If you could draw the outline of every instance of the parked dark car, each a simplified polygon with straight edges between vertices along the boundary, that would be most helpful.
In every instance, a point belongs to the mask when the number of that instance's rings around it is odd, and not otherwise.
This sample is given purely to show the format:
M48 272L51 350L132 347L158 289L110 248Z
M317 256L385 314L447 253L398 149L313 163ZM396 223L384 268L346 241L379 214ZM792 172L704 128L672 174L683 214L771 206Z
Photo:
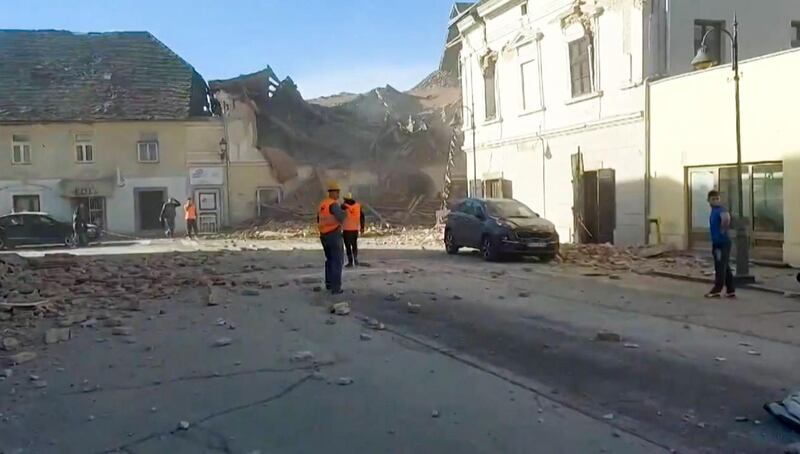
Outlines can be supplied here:
M457 204L447 217L444 238L447 254L457 254L462 247L478 249L486 260L495 261L507 256L535 256L543 261L551 260L558 254L560 242L554 224L543 218L519 201L511 199L490 199L468 198Z
M16 213L0 216L0 249L10 248L19 245L55 245L62 244L69 247L74 247L76 243L74 237L72 225L69 223L58 221L46 213L30 212ZM97 240L101 233L97 225L87 224L87 235L90 241Z

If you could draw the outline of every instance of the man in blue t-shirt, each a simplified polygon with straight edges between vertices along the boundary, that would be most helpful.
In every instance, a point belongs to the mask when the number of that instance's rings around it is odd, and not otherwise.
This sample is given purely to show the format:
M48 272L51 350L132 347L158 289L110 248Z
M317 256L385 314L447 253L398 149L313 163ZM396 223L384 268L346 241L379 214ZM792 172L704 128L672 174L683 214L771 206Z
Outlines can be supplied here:
M709 223L715 271L715 284L711 291L705 295L708 298L717 298L721 297L721 292L724 286L726 290L725 296L734 299L736 295L730 263L731 241L729 236L729 232L731 225L731 218L730 213L721 204L719 191L713 190L708 193L708 201L711 207L711 211Z

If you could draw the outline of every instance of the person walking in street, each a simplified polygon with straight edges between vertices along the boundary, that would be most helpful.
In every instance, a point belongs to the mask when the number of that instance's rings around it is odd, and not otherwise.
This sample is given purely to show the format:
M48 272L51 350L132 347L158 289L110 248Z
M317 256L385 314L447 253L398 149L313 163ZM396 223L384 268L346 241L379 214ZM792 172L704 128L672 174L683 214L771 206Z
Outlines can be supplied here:
M83 247L88 245L87 224L85 216L85 205L81 202L75 209L72 220L74 240L76 246Z
M162 225L165 229L165 236L168 238L174 238L176 210L180 206L180 202L173 198L169 198L162 206L159 219Z
M708 193L708 201L711 207L711 211L709 222L715 271L715 282L713 287L710 292L705 295L708 298L720 298L724 286L726 291L725 296L729 298L735 298L736 294L733 275L730 266L731 241L729 236L729 232L731 227L731 215L721 203L719 191L713 190Z
M346 266L348 268L359 265L358 258L358 242L359 234L364 232L365 224L365 218L362 209L361 204L354 199L352 193L348 193L344 199L342 207L346 215L343 225L343 238L346 249L347 258L348 262Z
M325 288L335 295L343 293L342 286L342 270L344 259L344 252L342 230L342 225L345 220L346 215L339 203L340 188L337 182L330 182L327 188L328 196L320 203L317 213L318 228L325 257Z
M192 197L188 197L186 202L184 205L185 217L187 229L187 235L191 240L192 236L192 232L194 232L195 237L199 237L197 225L197 209Z

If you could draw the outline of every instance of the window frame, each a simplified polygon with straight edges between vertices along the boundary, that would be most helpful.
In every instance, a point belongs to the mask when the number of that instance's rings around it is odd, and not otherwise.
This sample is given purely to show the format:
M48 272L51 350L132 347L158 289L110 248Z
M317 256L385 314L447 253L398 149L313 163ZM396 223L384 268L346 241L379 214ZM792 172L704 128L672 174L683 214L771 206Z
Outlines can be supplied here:
M792 21L791 24L792 33L791 46L794 48L800 47L800 20Z
M497 58L491 57L487 57L489 63L486 68L481 68L482 71L484 91L484 117L486 122L491 122L499 120L497 74ZM490 93L489 88L491 88L491 98L489 95ZM491 105L491 116L489 106Z
M265 202L262 197L262 191L268 191L272 192L274 191L277 195L277 200L274 204L279 204L283 198L283 193L282 189L278 186L260 186L256 188L256 195L257 215L262 217L262 209L266 203L267 204L272 205L272 202Z
M11 165L32 165L32 148L30 138L25 134L12 134L11 149ZM16 159L17 147L19 150L19 155L20 159ZM24 138L24 140L20 140L20 138ZM25 158L27 152L27 160Z
M716 53L718 64L724 64L726 59L723 43L724 38L723 31L726 27L726 20L721 20L695 19L693 25L693 31L694 35L693 42L693 51L692 55L696 55L698 52L702 43L702 39L709 30L709 28L716 28L716 32L710 35L709 38L713 37L717 47L713 50L709 45L708 52L712 56ZM698 38L697 27L701 27L701 32Z
M12 211L17 213L16 209L17 205L17 200L22 199L36 199L35 205L39 208L32 210L24 210L20 212L41 212L41 198L39 194L12 194Z
M570 76L569 78L570 86L570 92L572 99L580 98L594 93L594 72L592 67L593 63L593 44L590 35L585 35L568 43L568 56ZM585 43L585 53L583 48L578 46ZM576 83L580 84L577 92L576 90ZM578 70L576 75L576 68Z
M521 98L522 102L522 113L535 112L543 109L543 105L541 91L541 75L539 69L539 62L536 57L520 63L520 74L522 94ZM526 70L529 66L535 77L533 86L529 87L526 84ZM528 96L535 95L537 102L533 105L528 105Z
M525 2L520 5L520 12L522 17L527 17L528 15L528 4L529 3Z
M76 163L83 164L89 164L94 163L94 151L93 144L91 140L81 139L76 138L75 143L75 153ZM89 159L86 158L88 154Z
M138 141L137 144L137 159L139 163L152 164L160 162L160 147L158 141ZM155 159L142 159L142 147L144 144L147 148L145 150L149 158L152 151L150 146L155 145Z

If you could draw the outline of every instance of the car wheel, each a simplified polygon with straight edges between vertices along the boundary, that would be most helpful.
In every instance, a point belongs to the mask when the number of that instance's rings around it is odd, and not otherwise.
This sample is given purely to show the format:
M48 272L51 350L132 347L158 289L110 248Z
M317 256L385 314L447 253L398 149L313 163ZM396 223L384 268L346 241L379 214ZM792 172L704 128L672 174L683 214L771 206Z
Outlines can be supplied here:
M73 248L77 247L77 240L74 234L69 234L65 236L64 241L64 245L69 248Z
M489 235L483 237L481 245L481 253L484 259L484 260L492 262L500 260L501 256L498 248L496 242L492 240L491 236L487 236Z
M446 252L451 255L456 255L459 251L460 247L454 243L453 235L451 230L446 230L444 238L445 248Z

